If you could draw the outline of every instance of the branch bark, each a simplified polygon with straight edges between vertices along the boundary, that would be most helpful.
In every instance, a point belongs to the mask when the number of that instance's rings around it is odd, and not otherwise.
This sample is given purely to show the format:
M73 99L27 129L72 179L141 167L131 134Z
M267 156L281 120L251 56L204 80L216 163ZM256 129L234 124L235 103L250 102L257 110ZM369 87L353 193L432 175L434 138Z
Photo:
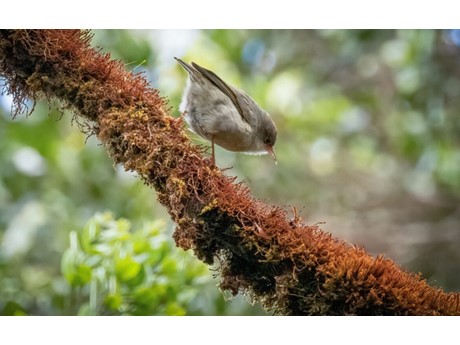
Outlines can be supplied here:
M209 265L218 259L222 290L247 294L267 309L283 315L460 315L459 295L431 287L418 275L405 271L390 260L381 256L373 257L360 248L348 244L324 232L317 225L307 225L296 215L290 219L287 212L279 207L267 205L252 197L248 188L227 176L208 159L203 158L203 149L192 145L185 134L182 123L170 116L166 100L140 75L135 75L125 70L122 64L90 47L91 36L88 31L70 30L0 30L0 74L7 80L6 91L15 97L15 114L25 110L25 100L57 99L94 133L105 146L115 163L123 165L127 170L136 171L145 183L156 190L159 202L164 205L177 225L174 236L177 245L186 250L192 249L197 257Z

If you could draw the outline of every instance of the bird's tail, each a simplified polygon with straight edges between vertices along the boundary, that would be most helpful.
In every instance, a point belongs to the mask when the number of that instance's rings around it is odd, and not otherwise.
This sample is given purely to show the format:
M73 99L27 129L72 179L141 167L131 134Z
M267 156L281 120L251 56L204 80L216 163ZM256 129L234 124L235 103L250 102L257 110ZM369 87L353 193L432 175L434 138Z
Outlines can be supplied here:
M182 60L176 57L173 58L189 73L189 74L192 79L198 77L199 77L199 72L193 67Z

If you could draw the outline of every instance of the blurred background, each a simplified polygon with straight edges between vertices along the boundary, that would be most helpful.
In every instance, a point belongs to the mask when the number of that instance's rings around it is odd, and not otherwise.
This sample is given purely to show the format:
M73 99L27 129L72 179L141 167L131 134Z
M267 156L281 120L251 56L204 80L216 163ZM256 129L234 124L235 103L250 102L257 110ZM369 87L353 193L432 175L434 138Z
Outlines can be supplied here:
M195 62L214 71L229 83L246 91L272 116L278 128L277 156L279 163L276 167L270 157L236 154L216 148L217 164L250 186L255 196L269 203L285 207L296 206L307 223L323 222L322 229L345 241L362 246L373 255L384 254L409 271L422 274L429 284L450 291L460 291L460 89L460 30L151 30L95 30L93 44L125 63L127 69L143 74L168 99L174 116L178 116L178 107L187 75L172 57ZM11 99L4 94L0 99L0 313L8 315L95 315L263 315L267 313L243 296L229 299L217 289L216 272L199 262L192 254L175 248L171 236L174 226L152 192L132 174L113 164L95 138L86 138L67 113L62 118L55 105L39 103L31 116L11 119ZM195 143L205 143L189 132Z

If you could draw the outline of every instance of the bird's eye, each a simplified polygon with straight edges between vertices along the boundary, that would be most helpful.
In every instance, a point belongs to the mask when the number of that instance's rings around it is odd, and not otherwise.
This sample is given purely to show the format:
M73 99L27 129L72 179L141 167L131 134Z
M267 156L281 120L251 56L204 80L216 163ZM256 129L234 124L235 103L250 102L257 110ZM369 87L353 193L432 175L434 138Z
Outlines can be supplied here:
M270 138L266 137L264 140L264 144L268 145L268 143L269 145L271 141Z

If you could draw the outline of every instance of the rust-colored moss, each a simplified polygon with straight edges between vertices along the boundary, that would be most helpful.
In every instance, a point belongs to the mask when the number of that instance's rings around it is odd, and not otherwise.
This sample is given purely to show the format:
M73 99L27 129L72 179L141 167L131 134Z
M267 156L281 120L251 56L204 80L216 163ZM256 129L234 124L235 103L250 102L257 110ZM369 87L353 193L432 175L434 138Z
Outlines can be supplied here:
M347 244L322 231L317 225L307 225L295 214L293 219L281 208L267 205L253 198L245 185L237 184L203 156L203 149L192 145L184 133L182 121L170 117L166 100L154 89L150 88L143 76L126 71L123 64L90 47L91 36L89 32L76 30L0 30L0 73L7 81L6 91L14 96L17 112L25 111L25 99L58 99L89 127L105 146L114 161L139 174L145 183L157 191L158 199L166 208L177 226L174 236L177 244L185 249L193 249L197 257L209 264L218 259L221 278L221 288L236 294L242 292L248 294L266 308L282 315L459 315L459 293L447 293L429 286L420 276L404 271L391 260L380 256L373 258L362 249Z

